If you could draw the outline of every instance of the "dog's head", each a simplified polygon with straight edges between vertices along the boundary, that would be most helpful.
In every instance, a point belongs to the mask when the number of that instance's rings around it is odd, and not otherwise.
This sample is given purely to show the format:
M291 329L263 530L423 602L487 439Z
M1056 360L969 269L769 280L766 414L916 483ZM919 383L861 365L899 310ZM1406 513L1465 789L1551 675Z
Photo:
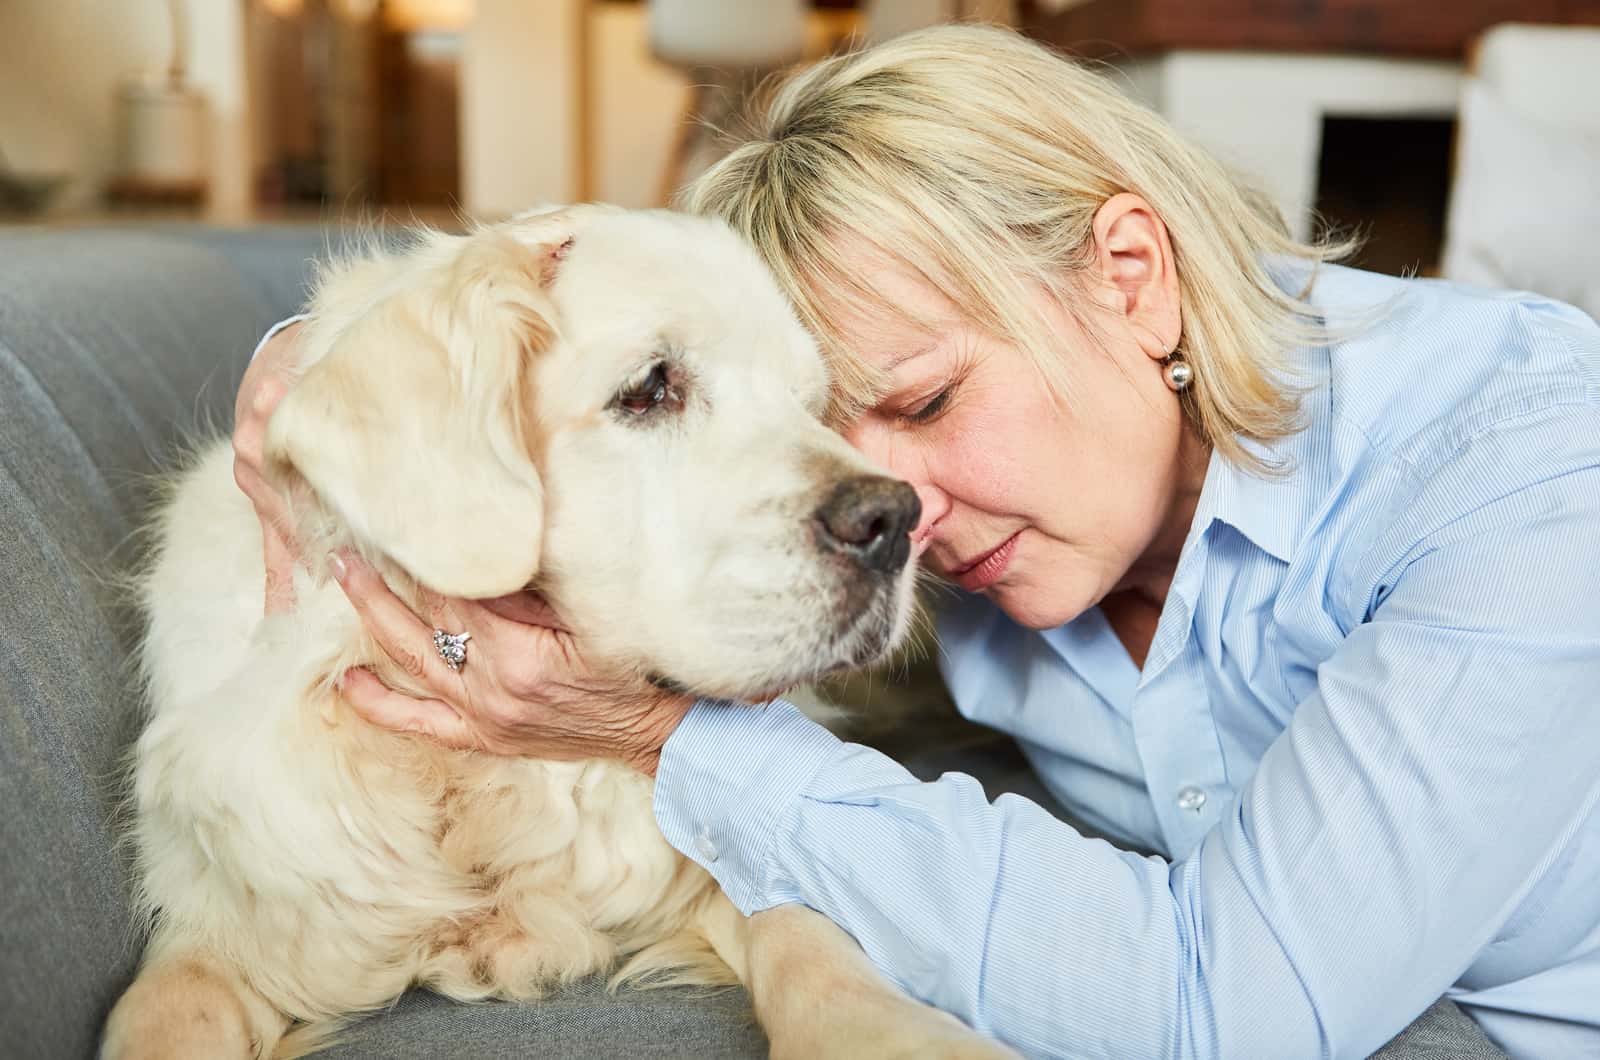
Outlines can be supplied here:
M346 265L321 284L303 343L304 375L271 417L268 460L310 486L323 545L344 538L441 594L484 598L532 586L543 592L595 657L697 694L741 698L876 658L899 640L908 624L912 579L908 534L920 514L914 490L882 475L819 421L828 381L815 346L754 254L719 222L670 214L581 207L529 216L465 236L430 236L412 250Z

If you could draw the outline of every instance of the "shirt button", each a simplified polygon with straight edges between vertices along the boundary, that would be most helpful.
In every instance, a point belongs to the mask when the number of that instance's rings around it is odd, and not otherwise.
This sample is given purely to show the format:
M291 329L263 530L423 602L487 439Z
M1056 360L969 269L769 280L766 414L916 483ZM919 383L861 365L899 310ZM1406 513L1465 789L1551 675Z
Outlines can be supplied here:
M1177 806L1182 810L1194 813L1199 813L1205 805L1207 800L1207 793L1201 788L1194 786L1187 786L1179 790L1176 800Z
M707 831L702 830L697 836L694 842L695 850L706 862L714 862L718 860L720 852Z

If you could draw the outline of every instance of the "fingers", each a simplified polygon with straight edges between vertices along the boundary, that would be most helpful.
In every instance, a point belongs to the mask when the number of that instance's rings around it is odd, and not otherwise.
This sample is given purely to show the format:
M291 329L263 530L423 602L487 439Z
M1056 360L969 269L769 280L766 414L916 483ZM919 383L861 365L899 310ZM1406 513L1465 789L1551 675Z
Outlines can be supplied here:
M433 645L433 629L416 616L388 587L376 571L351 552L335 552L328 557L338 583L361 619L363 625L393 662L405 673L437 693L462 697L460 679L439 657Z
M375 675L364 669L357 668L346 672L341 683L342 695L355 711L368 722L383 728L422 735L450 747L461 749L474 749L480 745L466 719L445 703L436 699L419 699L388 689Z

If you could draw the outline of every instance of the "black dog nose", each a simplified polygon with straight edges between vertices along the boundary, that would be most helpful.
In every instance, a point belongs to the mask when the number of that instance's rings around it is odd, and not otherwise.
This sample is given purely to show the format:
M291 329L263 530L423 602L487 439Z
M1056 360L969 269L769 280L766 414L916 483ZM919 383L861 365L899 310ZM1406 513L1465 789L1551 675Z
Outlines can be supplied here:
M862 476L846 480L836 486L816 512L820 540L824 547L847 555L869 571L892 572L904 566L910 554L910 535L921 516L920 498L909 484L882 476Z

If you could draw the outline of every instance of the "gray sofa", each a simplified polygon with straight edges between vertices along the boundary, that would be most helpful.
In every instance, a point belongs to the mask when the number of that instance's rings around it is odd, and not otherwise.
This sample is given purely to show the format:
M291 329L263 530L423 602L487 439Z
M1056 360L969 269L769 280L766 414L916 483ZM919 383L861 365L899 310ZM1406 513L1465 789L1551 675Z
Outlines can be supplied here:
M105 1013L133 975L142 942L129 921L128 862L115 825L119 765L137 726L138 698L128 661L138 631L114 580L132 559L150 478L193 433L226 430L239 374L259 333L300 304L309 260L325 250L325 235L307 230L222 231L202 228L56 231L0 228L0 1057L90 1057ZM419 992L352 1028L329 1056L398 1058L599 1057L740 1057L765 1055L765 1044L742 993L652 989L611 996L589 981L535 1006L451 1004ZM1465 1015L1442 1002L1384 1051L1385 1058L1498 1057ZM915 767L926 775L962 764L995 786L1041 796L1007 744L925 753Z

